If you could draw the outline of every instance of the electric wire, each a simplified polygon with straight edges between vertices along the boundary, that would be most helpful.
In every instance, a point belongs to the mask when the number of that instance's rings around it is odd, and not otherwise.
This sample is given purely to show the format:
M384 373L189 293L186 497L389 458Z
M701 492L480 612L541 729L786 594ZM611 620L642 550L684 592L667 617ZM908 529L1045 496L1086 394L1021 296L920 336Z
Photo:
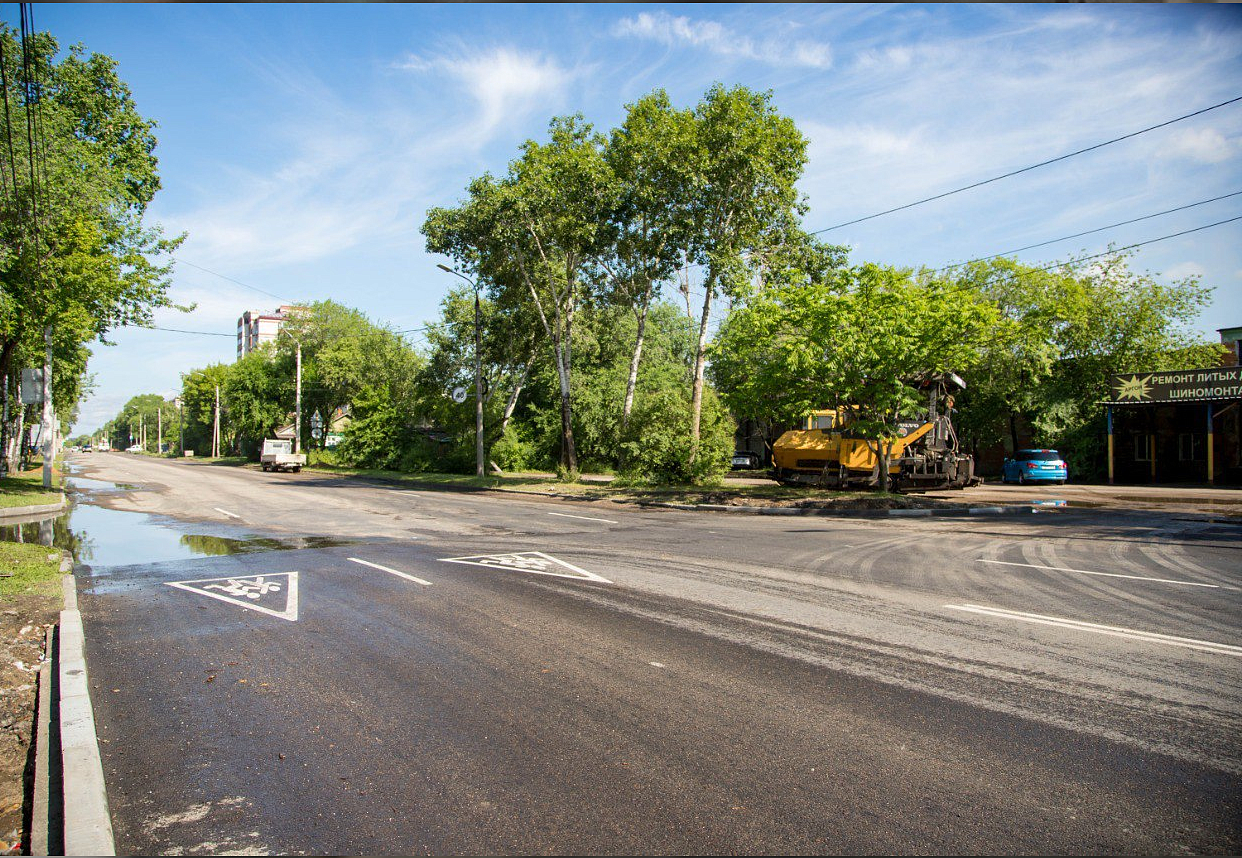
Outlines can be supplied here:
M287 303L290 299L284 297L212 270L187 260L182 257L174 256L171 259L175 262L186 265L214 276L260 293Z
M981 262L1018 253L1123 226L1186 210L1220 200L1242 195L1242 190L1209 199L1100 227L1002 252L947 265L936 271L945 272L977 262Z
M816 235L853 225L935 201L1078 156L1191 118L1242 101L1242 95L1223 102L1099 143L996 176L879 212L813 231L808 234Z

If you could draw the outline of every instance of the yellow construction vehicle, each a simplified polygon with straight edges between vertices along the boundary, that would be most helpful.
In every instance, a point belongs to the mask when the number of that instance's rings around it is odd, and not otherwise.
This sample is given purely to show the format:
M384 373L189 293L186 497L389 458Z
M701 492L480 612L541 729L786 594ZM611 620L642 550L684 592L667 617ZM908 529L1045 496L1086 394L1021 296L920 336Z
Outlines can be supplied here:
M808 485L824 487L876 487L880 485L879 439L856 432L852 427L857 423L858 408L852 407L817 410L807 417L803 427L783 433L773 445L774 478L783 485ZM924 490L936 488L963 488L977 483L972 456L961 454L951 418L955 392L965 388L965 382L953 372L918 378L913 384L928 393L927 413L898 421L889 456L890 488L899 491Z

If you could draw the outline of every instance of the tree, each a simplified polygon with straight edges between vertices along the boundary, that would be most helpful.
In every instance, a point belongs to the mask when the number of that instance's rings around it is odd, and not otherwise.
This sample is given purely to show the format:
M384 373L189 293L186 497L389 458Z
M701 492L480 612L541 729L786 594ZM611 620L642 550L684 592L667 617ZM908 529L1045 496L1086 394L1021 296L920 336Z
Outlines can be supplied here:
M689 260L704 266L704 298L700 319L691 395L691 443L696 446L699 440L709 321L713 301L718 293L732 294L749 281L751 271L746 254L781 240L779 230L789 224L801 208L795 185L805 164L807 142L790 119L779 114L772 103L772 92L759 93L740 86L728 89L717 83L694 110L695 144L691 161L693 181L689 213L693 224Z
M0 116L0 377L8 378L20 364L42 364L45 347L53 351L53 397L62 415L71 413L85 368L85 343L123 324L150 324L152 309L172 305L168 297L170 263L157 261L176 248L181 239L165 239L159 228L144 225L144 212L159 187L153 122L141 116L112 59L74 46L58 64L59 44L47 33L34 34L20 43L12 29L0 26L0 61L5 107ZM62 360L68 385L57 383Z
M449 256L475 275L480 286L505 303L527 299L548 338L559 385L561 428L561 468L572 475L579 469L573 430L572 379L572 350L574 317L588 297L586 276L608 249L608 216L614 207L616 186L603 156L604 141L580 115L552 119L548 142L525 141L520 157L510 164L507 176L500 182L487 175L470 183L468 201L456 209L432 209L423 225L428 250Z
M643 350L648 309L657 297L660 283L671 279L686 255L690 240L689 193L692 183L689 171L694 143L694 117L690 111L673 109L665 90L657 90L627 107L627 116L620 127L613 130L604 157L617 183L617 204L612 216L615 246L612 258L600 260L608 276L604 280L605 301L632 309L637 322L621 413L621 428L623 432L632 409Z
M980 372L967 375L970 385L962 398L964 432L983 444L1008 433L1013 450L1021 446L1019 424L1030 427L1034 443L1061 448L1079 474L1099 468L1102 413L1098 403L1107 397L1110 375L1122 372L1209 367L1218 364L1222 348L1192 331L1196 318L1210 303L1211 290L1192 277L1169 284L1131 270L1127 254L1111 254L1100 259L1060 266L1034 266L1003 258L973 263L956 270L952 278L958 288L971 291L994 305L1005 323L985 345Z

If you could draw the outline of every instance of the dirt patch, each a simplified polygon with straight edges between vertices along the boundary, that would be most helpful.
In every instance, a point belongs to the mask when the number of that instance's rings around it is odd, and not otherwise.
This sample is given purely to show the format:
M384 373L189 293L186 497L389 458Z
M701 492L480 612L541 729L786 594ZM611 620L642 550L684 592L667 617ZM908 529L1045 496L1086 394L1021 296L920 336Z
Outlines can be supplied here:
M0 601L0 855L21 854L23 821L22 814L27 778L34 776L27 768L35 721L37 672L45 657L46 629L56 623L61 605L59 599L45 595L31 594L10 596Z

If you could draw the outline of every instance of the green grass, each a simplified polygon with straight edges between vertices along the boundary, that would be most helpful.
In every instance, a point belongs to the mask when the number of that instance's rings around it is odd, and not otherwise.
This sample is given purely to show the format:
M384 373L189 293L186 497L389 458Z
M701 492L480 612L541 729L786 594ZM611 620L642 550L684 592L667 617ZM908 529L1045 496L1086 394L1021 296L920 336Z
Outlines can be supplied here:
M57 596L61 591L60 576L61 551L37 544L5 542L0 542L0 598L7 599L21 595Z
M47 490L43 488L41 475L17 475L0 480L0 507L6 508L55 504L61 500L61 490L59 486L59 475L56 476L57 487Z

